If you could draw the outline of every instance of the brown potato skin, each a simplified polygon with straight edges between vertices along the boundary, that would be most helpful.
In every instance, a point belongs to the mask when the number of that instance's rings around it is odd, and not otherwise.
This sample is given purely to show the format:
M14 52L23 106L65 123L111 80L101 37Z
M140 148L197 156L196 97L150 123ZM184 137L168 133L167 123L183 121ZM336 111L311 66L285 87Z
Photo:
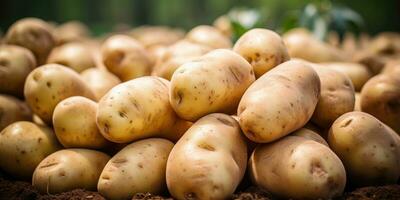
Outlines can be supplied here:
M117 85L121 83L120 79L118 77L104 69L98 68L91 68L85 70L81 72L81 76L88 86L92 89L95 94L97 100L99 100L112 88Z
M86 25L79 21L69 21L67 22L62 24L57 27L56 26L55 32L57 36L57 43L59 44L63 44L71 42L75 42L85 40L90 34L89 28Z
M320 81L318 75L308 63L294 60L284 63L274 68L255 81L246 91L241 100L237 111L241 128L247 137L254 142L263 143L274 141L304 126L311 117L317 104L320 94Z
M52 117L54 109L59 102L71 96L83 96L94 100L95 98L93 91L88 87L78 73L67 67L57 64L47 64L33 70L28 76L25 83L24 91L24 95L27 103L34 113L38 115L46 124L52 124Z
M258 78L271 69L280 64L289 60L290 58L288 52L284 43L281 37L276 33L267 29L255 28L257 29L252 29L243 34L234 45L233 50L239 54L247 60L252 66L255 73L256 78Z
M175 145L172 150L167 161L166 178L169 191L173 197L180 200L187 199L228 199L233 193L243 177L246 168L247 156L247 148L245 139L241 134L240 128L237 122L231 117L224 114L215 113L206 116L198 120L183 136Z
M37 63L40 65L44 64L46 60L48 55L57 42L54 36L53 31L49 24L48 24L42 20L35 18L25 18L15 22L9 29L5 37L5 42L8 44L12 44L24 47L32 51L36 58Z
M95 67L95 62L93 53L89 46L83 43L75 42L70 42L72 43L67 43L57 47L52 50L48 57L47 63L54 63L63 65L68 67L74 70L79 73L86 69L90 68Z
M192 42L205 45L210 47L214 49L224 48L228 49L232 47L232 44L229 38L217 29L211 26L205 25L202 25L195 27L187 33L185 39Z
M326 141L320 134L315 131L310 129L311 128L303 127L290 134L290 136L296 136L311 140L318 142L328 147L329 147L328 143Z
M249 170L252 181L258 186L284 199L331 199L341 195L344 190L346 182L346 174L345 169L339 158L326 146L317 142L297 136L287 136L273 143L263 144L259 145L254 151L249 160Z
M399 121L400 117L400 78L395 74L382 74L374 77L369 80L364 86L361 92L360 103L361 107L361 111L366 112L372 115L389 126L393 129L398 133L400 133L400 125Z
M24 102L12 96L4 95L0 94L0 131L2 130L9 125L15 122L20 121L31 121L32 119L32 113L27 104Z
M344 114L335 121L329 131L328 142L331 148L340 158L345 166L348 177L349 183L354 186L366 186L392 184L396 183L400 175L400 137L392 130L380 121L368 113L355 111Z
M0 93L8 94L20 97L23 97L23 89L25 80L28 75L36 66L36 60L34 56L31 51L25 48L19 46L13 45L0 45Z
M373 75L369 69L364 65L356 63L338 62L333 62L329 63L322 63L323 66L333 69L346 75L349 77L353 84L355 91L361 91L361 90L363 86Z

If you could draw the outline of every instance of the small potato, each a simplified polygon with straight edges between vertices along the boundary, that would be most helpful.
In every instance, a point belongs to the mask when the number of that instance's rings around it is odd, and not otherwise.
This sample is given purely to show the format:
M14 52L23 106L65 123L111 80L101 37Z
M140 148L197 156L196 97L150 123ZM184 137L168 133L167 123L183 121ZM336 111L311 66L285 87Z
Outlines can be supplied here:
M213 26L225 35L225 36L230 37L231 37L233 31L232 30L231 22L227 15L223 15L219 17L213 22Z
M288 52L284 43L281 37L276 33L267 29L256 28L249 31L242 35L234 45L233 50L239 54L247 60L252 66L255 73L256 78L258 78L271 69L280 64L289 60L290 58Z
M165 173L168 156L174 145L173 143L164 139L153 138L149 139L146 139L135 142L125 147L113 157L109 161L102 172L97 186L99 193L108 199L131 199L134 194L139 193L146 193L159 194L166 190L166 186Z
M130 34L131 36L137 40L144 46L148 49L153 47L156 46L162 45L163 46L168 46L176 42L184 37L184 33L182 30L178 29L173 29L169 27L163 26L141 26L139 27L134 29Z
M97 127L96 122L97 103L87 98L78 96L73 96L75 97L70 97L58 103L54 110L53 117L53 125L55 133L58 139L63 146L67 148L91 148L96 149L103 148L109 143L101 134Z
M298 136L307 139L315 141L324 145L328 147L329 147L328 143L327 143L323 137L322 137L316 132L308 128L304 127L303 127L290 134L292 136Z
M35 18L25 18L15 22L9 29L5 37L5 43L12 44L24 47L32 51L36 58L37 63L40 65L44 64L46 60L48 55L52 49L55 45L56 41L53 34L53 31L49 24L39 19Z
M373 77L365 84L361 92L360 103L361 107L361 111L366 112L372 115L380 120L389 126L397 132L400 133L400 125L399 121L400 117L400 77L395 74L382 74Z
M330 199L340 196L343 192L346 182L346 174L344 166L340 160L327 146L311 140L295 136L288 136L273 143L260 145L254 151L249 160L249 170L252 181L258 186L274 194L279 197L286 199Z
M176 123L177 118L168 100L169 81L161 78L150 76L145 76L118 85L110 90L99 102L97 116L97 124L103 136L110 141L118 143L127 143L136 140L155 136L164 137L170 135L171 127ZM175 133L174 134L180 135L183 133Z
M59 102L71 96L83 96L94 100L95 98L93 91L88 87L78 73L67 67L57 64L46 64L32 71L28 76L25 83L24 94L26 101L34 113L38 115L46 124L51 124L54 109Z
M251 85L247 90L240 101L238 111L239 122L242 129L247 137L254 142L263 143L274 141L304 126L311 117L317 104L320 94L320 80L318 75L308 63L294 60L283 63L274 68L262 76Z
M10 124L11 124L18 121L31 121L32 119L32 113L27 104L24 102L14 97L0 94L0 131L2 130Z
M333 62L335 63L322 63L320 64L324 66L333 69L342 73L348 76L352 82L355 89L355 91L360 91L363 86L372 76L372 74L367 67L361 64L355 63L337 62Z
M53 49L50 54L47 60L47 63L54 63L63 65L69 67L77 72L81 72L86 69L90 68L95 67L95 62L93 53L89 46L85 45L86 44L75 42L67 43Z
M241 135L241 131L237 122L230 116L223 114L210 114L198 120L183 136L176 144L172 150L167 161L166 176L167 185L170 193L174 198L179 200L188 199L228 199L233 193L243 177L245 172L247 159L247 148L245 138Z
M22 97L25 80L28 75L36 66L36 61L34 56L31 51L25 48L13 45L0 45L0 93L10 94L16 96Z
M381 73L386 74L399 74L400 76L400 59L396 59L386 62L385 66L384 67L381 72Z
M117 76L123 81L127 81L132 79L150 74L152 65L152 61L150 56L143 46L139 42L134 39L127 36L121 35L116 35L107 39L102 45L101 50L102 57L104 64L108 70Z
M121 82L118 77L104 69L96 68L91 68L82 72L81 75L83 79L86 83L92 90L95 94L97 100L101 100L99 99L104 96L110 89L117 85L121 83Z
M211 26L203 25L199 25L201 26L194 27L191 31L187 33L186 38L189 41L196 43L205 45L210 47L214 49L223 48L227 48L227 49L232 47L232 43L231 43L230 39L217 29Z
M395 184L400 175L400 139L397 134L391 133L393 131L377 119L369 114L361 112L351 112L343 115L336 120L329 131L328 142L333 151L340 157L346 169L350 184L357 186L365 186L391 184Z
M77 188L95 191L96 189L98 180L103 169L107 162L109 161L110 157L104 153L98 151L85 149L64 149L51 154L44 159L37 167L34 172L32 180L32 185L41 193L55 194L72 190Z
M90 34L89 28L86 25L79 21L69 21L65 23L64 23L57 27L55 31L57 36L57 43L59 44L63 44L71 42L81 41L87 38Z
M8 126L0 132L0 161L0 168L7 173L19 178L30 179L35 169L44 158L61 148L53 132L50 128L44 126L40 126L30 122L24 121L19 121Z
M346 75L332 69L327 68L323 66L318 65L314 65L314 69L319 76L321 83L321 94L311 120L315 124L322 128L329 128L334 121L343 114L354 110L355 98L355 93L353 85L350 79Z
M171 79L170 96L170 102L175 111L182 119L194 121L208 114L216 112L223 112L229 114L234 113L242 96L245 91L255 79L253 70L250 64L240 56L232 51L223 49L218 49L212 51L201 57L190 62L184 64L176 70Z

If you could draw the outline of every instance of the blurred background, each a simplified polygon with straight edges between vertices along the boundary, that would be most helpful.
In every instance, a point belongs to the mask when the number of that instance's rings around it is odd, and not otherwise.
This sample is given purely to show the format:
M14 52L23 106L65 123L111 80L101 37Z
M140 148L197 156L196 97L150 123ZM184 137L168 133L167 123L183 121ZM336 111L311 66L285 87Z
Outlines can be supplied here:
M94 35L100 35L106 32L117 30L121 30L145 24L158 25L166 25L188 29L200 24L211 24L219 16L227 13L234 8L246 8L255 9L262 18L262 22L257 26L261 26L283 31L299 23L307 24L308 22L299 22L300 16L304 18L305 8L307 4L311 3L320 7L320 10L332 10L332 5L343 7L353 10L362 18L362 22L352 16L350 20L356 21L360 30L372 34L382 31L400 31L400 0L339 0L335 1L263 0L111 0L36 0L32 1L16 0L1 0L0 25L0 29L4 33L11 24L17 20L24 17L36 17L57 23L62 23L71 20L79 20L88 25Z

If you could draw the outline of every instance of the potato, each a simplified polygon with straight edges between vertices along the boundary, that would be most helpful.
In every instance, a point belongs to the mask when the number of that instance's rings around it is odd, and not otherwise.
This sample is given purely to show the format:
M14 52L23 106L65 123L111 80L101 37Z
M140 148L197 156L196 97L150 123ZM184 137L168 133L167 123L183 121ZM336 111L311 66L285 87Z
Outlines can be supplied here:
M343 115L336 120L329 131L328 142L333 151L338 155L343 162L351 185L362 186L392 184L396 183L400 175L400 139L398 135L390 133L392 130L374 117L366 113L354 111Z
M247 148L245 140L241 133L238 123L230 116L223 114L210 114L198 120L183 136L176 144L172 150L167 161L166 176L167 185L170 193L175 199L226 199L231 196L240 182L245 172L247 159Z
M353 62L362 64L363 65L369 70L372 75L375 75L381 72L381 71L384 67L386 62L392 59L382 55L377 55L365 50L355 53L352 59Z
M109 161L102 172L97 186L99 193L108 199L131 199L134 194L139 193L144 193L148 192L154 194L159 194L166 189L165 173L168 156L174 145L173 143L164 139L152 138L150 139L146 139L135 142L125 147L113 157Z
M226 36L229 37L231 37L233 32L232 29L231 22L228 16L224 15L223 15L219 17L213 22L213 26Z
M151 71L151 67L152 61L150 56L148 53L140 43L134 39L127 36L121 35L114 35L106 40L103 44L101 48L101 52L103 61L108 70L113 73L117 76L123 81L127 81L141 76L149 75Z
M83 96L91 99L95 99L94 93L85 83L78 73L67 67L57 64L46 64L32 71L28 76L25 83L24 94L26 101L34 113L38 115L46 124L51 124L54 109L59 102L71 96Z
M99 99L104 96L110 89L117 85L121 83L121 82L118 77L104 69L96 68L91 68L81 72L81 75L83 79L90 88L91 88L95 95L97 100L101 100Z
M400 133L400 125L399 121L400 115L400 78L395 74L382 74L373 77L365 84L361 92L360 103L362 111L370 114L374 116L389 126L397 132Z
M118 143L126 143L145 138L157 136L164 137L168 135L177 118L172 108L169 103L168 98L169 83L167 80L157 77L146 76L123 83L111 89L99 102L97 116L97 124L103 136L110 141ZM183 133L175 133L174 134L180 135Z
M39 65L44 64L46 60L48 55L54 46L55 46L56 40L53 35L51 26L43 21L39 19L35 18L25 18L15 22L9 29L5 37L5 43L12 44L24 47L32 51L36 58L36 60Z
M328 143L326 142L324 138L320 136L320 134L311 129L307 128L308 127L304 127L297 130L290 134L290 136L296 136L311 140L315 141L316 142L320 143L328 147L329 147Z
M372 76L372 74L367 67L361 64L347 62L349 63L343 62L335 62L331 63L321 63L321 65L340 72L348 76L353 84L355 91L360 91L363 86Z
M166 45L167 46L172 44L176 42L184 37L184 33L182 30L178 29L173 29L169 27L163 26L141 26L139 27L134 29L130 34L131 36L137 40L143 45L147 48L153 48L151 47L162 45L162 46Z
M395 60L391 60L387 62L386 63L384 67L381 72L381 73L386 74L400 74L400 59L393 59Z
M10 175L20 178L26 179L30 179L36 167L42 160L50 154L61 148L53 132L50 128L44 126L40 126L30 122L24 121L20 121L9 125L0 132L0 161L0 168Z
M274 194L279 197L286 199L330 199L342 195L346 182L346 174L345 169L339 158L326 146L314 141L295 136L288 136L273 143L260 145L254 151L249 160L249 168L252 181L258 186Z
M290 58L288 52L284 43L282 39L279 35L274 32L267 29L255 28L257 29L252 29L243 34L234 45L233 50L245 58L252 66L255 73L256 78L258 78L271 69L280 64L289 60Z
M53 49L50 54L47 60L47 63L55 63L63 65L73 69L74 70L78 72L81 72L86 69L90 68L95 67L95 62L93 53L89 46L86 45L82 43L74 42L70 42L72 43L67 43Z
M214 49L223 48L231 48L232 46L230 39L217 29L211 26L204 25L200 25L200 26L195 27L189 32L187 34L185 38L189 41L196 43L205 45L210 47Z
M36 66L36 61L34 56L28 49L21 47L13 45L0 45L0 93L10 94L16 96L23 97L23 90L25 79L28 75Z
M85 39L90 35L90 31L88 27L86 25L79 21L69 21L65 23L64 23L57 27L55 31L57 36L57 43L60 44L64 44L70 42L72 42L81 41Z
M85 149L80 149L66 149L55 152L44 159L37 167L34 172L32 180L32 184L39 192L43 193L54 194L64 192L78 188L95 191L99 177L104 167L110 158L108 155L98 151Z
M358 91L356 94L355 92L355 100L354 111L361 111L361 95Z
M315 124L322 128L329 128L332 123L339 117L346 112L350 112L354 110L355 98L355 93L353 85L350 79L346 75L342 73L332 69L326 68L323 66L315 65L314 69L319 76L321 83L321 94L311 120Z
M97 103L87 98L79 96L73 96L65 99L59 103L57 105L54 110L53 117L53 125L55 133L58 139L63 146L67 148L87 148L98 149L103 148L110 143L102 136L102 135L98 129L96 122Z
M311 117L317 104L320 94L320 81L318 75L308 63L294 60L283 63L274 68L262 76L251 85L244 94L241 100L237 111L241 128L247 137L254 142L263 143L274 141L304 126Z
M8 125L17 121L28 121L32 120L32 113L26 103L14 97L0 94L0 131L4 129Z
M170 103L178 115L184 120L194 121L210 113L219 112L230 114L234 113L236 109L241 97L250 84L255 80L254 73L250 64L240 56L232 51L223 49L216 49L197 59L182 65L176 70L171 79L170 96Z

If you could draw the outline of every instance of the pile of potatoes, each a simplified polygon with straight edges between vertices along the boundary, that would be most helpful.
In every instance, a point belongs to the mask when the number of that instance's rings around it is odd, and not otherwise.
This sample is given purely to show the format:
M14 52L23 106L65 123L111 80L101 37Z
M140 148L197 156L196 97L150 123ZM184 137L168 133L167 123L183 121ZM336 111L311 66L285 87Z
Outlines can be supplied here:
M260 28L249 30L233 44L227 34L230 29L204 25L195 27L187 33L166 27L140 27L126 33L112 34L105 38L92 38L84 24L73 22L54 26L40 19L29 18L16 21L8 30L0 46L0 170L18 179L32 181L32 185L43 193L59 193L78 188L97 191L108 199L129 199L137 193L168 194L177 199L229 199L240 184L246 184L246 180L280 198L303 199L329 199L340 196L346 188L398 183L400 174L400 36L394 33L381 35L355 47L367 51L370 57L379 57L385 53L385 65L380 69L367 65L365 59L355 62L359 55L343 47L320 41L303 29L292 30L282 36L270 30ZM361 43L353 38L353 44Z

